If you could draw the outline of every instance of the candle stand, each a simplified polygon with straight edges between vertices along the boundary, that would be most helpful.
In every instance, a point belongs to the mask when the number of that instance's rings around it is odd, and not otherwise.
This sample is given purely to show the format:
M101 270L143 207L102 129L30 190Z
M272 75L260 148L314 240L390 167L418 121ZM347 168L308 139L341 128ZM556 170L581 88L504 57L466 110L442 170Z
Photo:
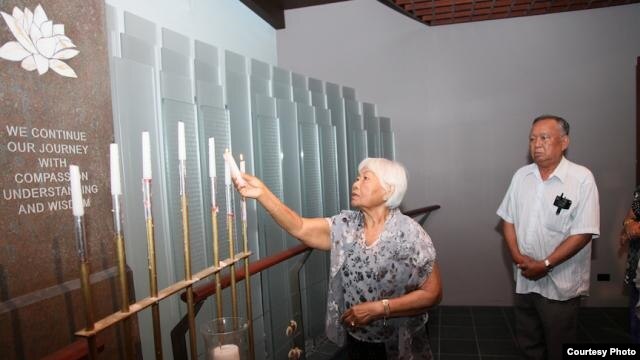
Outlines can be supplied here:
M119 323L124 323L126 335L130 326L129 317L151 306L154 323L155 359L163 359L160 331L159 310L159 302L180 291L187 290L187 309L189 324L190 359L199 359L196 338L193 286L196 282L214 275L219 288L220 271L228 269L231 276L232 310L234 317L223 317L220 292L216 295L218 318L208 322L201 330L207 344L205 359L226 360L246 360L253 359L254 355L251 327L251 295L249 290L245 298L249 320L237 317L238 300L235 275L237 268L243 263L248 274L248 258L252 255L247 246L246 233L246 212L243 205L243 230L244 244L242 252L235 252L235 235L233 231L234 221L232 189L230 179L225 179L225 187L227 202L229 258L219 261L217 227L218 206L215 202L215 170L209 171L212 178L212 208L214 264L194 274L191 270L190 243L188 227L188 209L186 189L186 156L184 123L178 122L178 157L184 253L185 257L185 278L158 291L157 286L157 270L155 264L155 240L153 233L151 198L151 170L149 137L148 133L143 133L143 188L145 217L149 255L149 274L151 289L151 295L132 304L128 302L127 284L122 270L126 268L126 258L124 254L124 241L121 230L119 197L120 191L118 152L117 146L112 146L111 152L112 170L112 189L114 212L114 219L118 249L118 267L121 271L121 282L122 302L120 310L99 320L95 321L89 281L90 272L84 230L84 215L79 170L77 166L70 166L75 232L81 270L81 284L84 301L87 327L76 332L77 336L87 338L90 359L97 359L96 337L100 332ZM214 140L210 140L210 169L215 169L215 161ZM132 358L132 350L127 346L126 353L127 358ZM228 160L225 164L226 177L230 177ZM249 276L245 276L244 280L250 290ZM235 178L240 171L234 166ZM230 152L226 155L233 161Z

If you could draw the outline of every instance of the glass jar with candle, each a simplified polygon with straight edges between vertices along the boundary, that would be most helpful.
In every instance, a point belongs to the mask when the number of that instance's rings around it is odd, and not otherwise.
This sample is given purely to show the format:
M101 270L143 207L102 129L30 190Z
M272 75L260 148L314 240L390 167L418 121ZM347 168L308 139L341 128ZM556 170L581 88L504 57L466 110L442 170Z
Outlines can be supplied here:
M249 360L248 327L246 319L238 317L224 317L217 318L207 322L201 326L201 333L204 338L205 344L205 359L210 360Z

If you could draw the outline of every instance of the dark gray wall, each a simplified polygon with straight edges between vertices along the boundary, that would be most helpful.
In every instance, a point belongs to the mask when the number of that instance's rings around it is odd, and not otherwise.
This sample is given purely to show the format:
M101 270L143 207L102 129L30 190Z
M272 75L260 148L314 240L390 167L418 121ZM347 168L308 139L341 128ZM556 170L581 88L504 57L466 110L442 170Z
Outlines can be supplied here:
M624 263L617 255L617 234L629 202L634 183L635 64L640 52L640 4L594 10L436 27L426 27L374 1L357 1L286 11L286 29L277 32L279 66L358 88L360 100L375 102L392 118L396 135L397 159L407 166L411 178L404 207L411 208L437 203L444 207L429 218L427 229L436 244L444 282L444 304L502 305L511 303L512 275L500 234L495 230L499 220L495 213L514 171L527 162L527 140L531 120L541 112L563 115L572 124L571 143L568 158L592 169L598 183L601 201L601 238L595 241L590 306L623 305L626 301L621 292ZM611 273L611 282L595 282L596 273Z

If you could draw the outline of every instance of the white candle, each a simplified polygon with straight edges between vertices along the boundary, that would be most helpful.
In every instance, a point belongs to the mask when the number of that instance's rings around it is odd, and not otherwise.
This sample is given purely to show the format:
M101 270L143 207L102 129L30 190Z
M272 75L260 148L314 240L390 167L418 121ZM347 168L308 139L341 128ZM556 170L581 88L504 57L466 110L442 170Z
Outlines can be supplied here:
M225 162L229 164L231 177L237 181L240 187L246 185L246 181L242 178L240 170L236 162L231 153L232 152L225 152L224 156L225 160Z
M178 122L178 160L186 160L186 150L185 137L185 133L184 122L179 121L181 122Z
M71 188L72 204L73 216L84 216L84 209L82 200L82 196L80 176L79 167L74 165L70 165L70 178Z
M241 204L241 211L242 221L246 223L247 219L246 202L246 200L243 196ZM240 172L244 174L246 171L246 162L244 161L243 154L239 154L240 162Z
M216 176L216 172L215 151L215 141L213 137L208 138L209 154L209 177L211 178L215 178Z
M142 132L142 155L143 175L143 179L148 180L152 180L152 169L151 162L150 147L150 143L149 132Z
M215 360L240 360L239 346L232 344L226 344L214 348L212 352L213 358Z
M227 156L229 153L228 149L225 149L225 153L224 153L223 157L225 161L225 186L231 185L231 180L230 171L231 173L229 161L227 160Z
M110 146L110 168L111 190L111 195L121 195L120 171L119 158L118 144L112 143Z

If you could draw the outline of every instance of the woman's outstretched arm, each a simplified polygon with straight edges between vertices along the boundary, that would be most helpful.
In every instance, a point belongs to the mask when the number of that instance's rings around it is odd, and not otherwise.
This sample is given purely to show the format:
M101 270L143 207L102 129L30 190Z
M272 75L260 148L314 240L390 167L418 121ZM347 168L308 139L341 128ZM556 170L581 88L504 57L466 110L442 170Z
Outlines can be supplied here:
M323 218L304 218L288 207L269 190L259 178L246 174L242 175L247 184L239 185L236 180L234 182L240 194L245 197L256 199L270 215L283 229L306 245L314 249L327 250L331 250L330 229L329 223Z

